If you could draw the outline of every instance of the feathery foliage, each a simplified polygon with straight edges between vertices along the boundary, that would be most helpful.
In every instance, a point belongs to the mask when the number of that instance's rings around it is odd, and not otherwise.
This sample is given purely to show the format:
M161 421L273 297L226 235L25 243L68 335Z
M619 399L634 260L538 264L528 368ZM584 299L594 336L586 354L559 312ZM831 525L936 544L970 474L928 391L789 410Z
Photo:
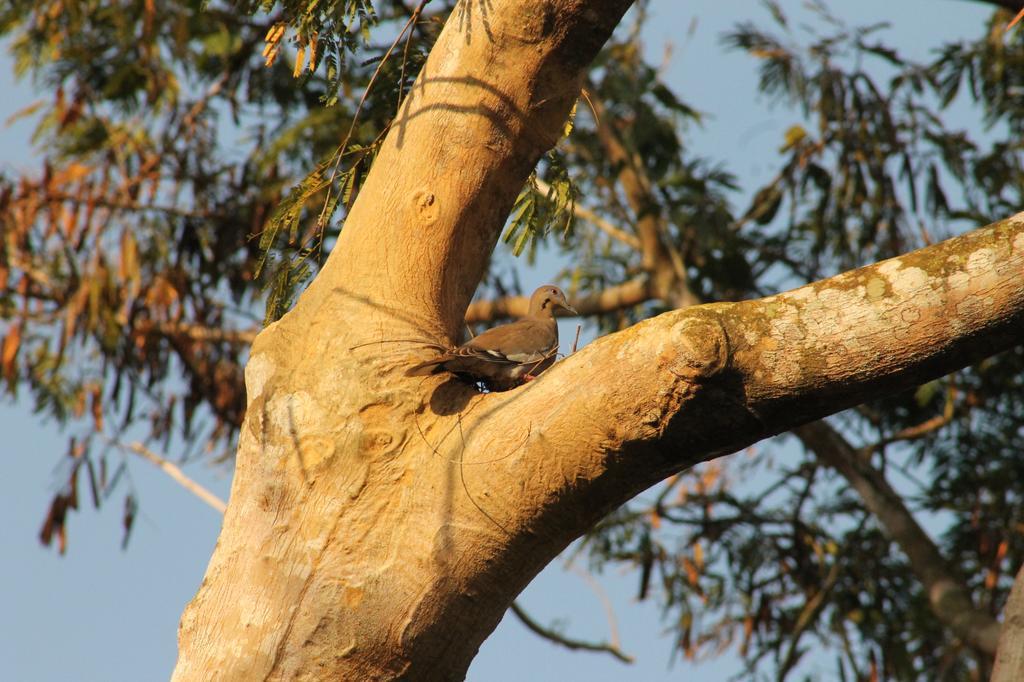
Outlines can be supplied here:
M79 484L96 507L121 495L126 539L139 502L116 444L141 428L152 444L187 444L190 456L229 454L245 411L241 366L254 331L285 313L331 249L393 117L446 21L469 22L487 3L308 0L221 2L10 0L0 11L0 33L9 39L18 73L32 80L43 96L22 113L36 121L37 172L0 176L0 378L10 399L26 400L70 431L66 487L51 499L41 538L66 546L66 515L79 507ZM564 255L562 278L574 293L596 293L642 276L669 283L643 304L603 311L586 322L597 332L618 329L689 300L731 300L774 292L910 250L1011 213L1023 206L1024 32L1001 33L1008 14L996 11L974 40L936 46L928 61L911 61L890 40L886 25L846 26L817 1L793 20L789 3L767 2L723 39L725 49L745 53L759 74L759 92L789 120L770 179L759 187L744 186L723 161L692 152L708 114L676 95L643 50L644 2L598 58L564 138L546 157L519 196L502 237L508 251L531 262L542 252ZM938 619L911 562L853 488L812 449L784 436L664 482L604 519L579 547L596 572L623 565L635 569L639 599L657 599L675 636L675 651L690 659L737 650L755 675L795 676L809 650L834 657L837 679L965 679L986 674L991 660L963 643ZM1021 453L1024 430L1024 354L1018 349L917 389L847 411L830 423L880 476L896 483L906 513L932 530L936 545L982 611L995 616L1024 557ZM497 258L481 295L517 292L519 279ZM959 128L950 107L970 111L975 122Z

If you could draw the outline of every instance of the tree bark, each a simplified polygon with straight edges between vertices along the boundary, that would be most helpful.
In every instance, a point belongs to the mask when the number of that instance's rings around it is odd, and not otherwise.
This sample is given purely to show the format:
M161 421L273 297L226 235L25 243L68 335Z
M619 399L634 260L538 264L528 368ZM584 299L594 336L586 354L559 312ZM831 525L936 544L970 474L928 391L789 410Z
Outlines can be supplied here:
M1018 682L1024 678L1024 566L1018 573L1004 612L1004 622L996 656L991 682Z
M793 432L823 462L841 473L859 494L865 506L876 518L888 537L892 539L907 556L911 569L920 581L929 599L933 613L961 639L988 656L995 655L1000 635L1000 625L994 618L974 605L970 592L950 568L938 548L905 506L901 497L889 484L885 477L840 434L823 420L797 427Z
M623 0L465 1L449 20L387 139L324 269L289 314L257 336L246 371L248 406L223 530L201 588L181 619L176 679L443 680L462 679L476 651L520 590L561 550L609 511L671 473L879 395L920 383L1019 342L1024 308L1024 215L912 254L765 299L703 306L668 313L594 342L523 388L484 395L448 376L406 379L403 369L426 353L392 344L361 344L407 338L453 341L511 204L540 154L554 143L579 89L579 77L630 3Z
M456 679L463 676L480 643L496 625L513 597L543 564L506 560L527 537L511 543L492 526L480 537L480 513L461 490L450 439L437 454L427 443L455 429L459 405L480 400L469 388L454 383L442 392L402 376L403 365L373 349L350 350L369 339L414 337L453 341L509 210L538 158L557 141L580 90L581 75L630 5L630 0L464 0L454 11L397 116L326 265L291 312L256 338L246 371L248 407L240 438L231 498L220 539L201 588L181 619L176 679L352 679ZM554 552L558 540L550 537L544 545Z

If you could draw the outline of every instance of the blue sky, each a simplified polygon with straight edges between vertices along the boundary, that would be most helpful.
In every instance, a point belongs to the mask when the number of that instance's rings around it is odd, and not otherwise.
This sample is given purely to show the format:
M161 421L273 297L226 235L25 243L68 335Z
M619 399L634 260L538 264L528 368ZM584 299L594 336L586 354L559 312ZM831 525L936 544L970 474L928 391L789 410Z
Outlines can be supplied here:
M127 551L121 551L119 497L98 513L89 508L70 517L70 549L64 558L38 544L37 536L48 500L58 482L54 473L67 446L67 435L32 414L29 403L0 401L0 457L5 468L0 479L0 599L0 654L6 679L26 682L68 680L113 682L166 679L176 658L176 626L182 609L199 585L219 530L220 516L143 460L130 460L130 482L141 500L140 516ZM684 100L710 115L702 127L691 129L689 142L698 153L727 160L745 188L756 187L773 173L783 131L798 120L794 113L755 98L756 62L743 54L725 52L717 45L721 34L739 20L766 17L759 3L655 0L646 37L652 55L661 55L667 42L674 46L664 75ZM696 667L678 657L670 669L671 644L654 602L635 603L636 575L609 571L597 578L615 610L622 648L639 659L628 667L605 655L569 652L528 633L513 616L507 616L473 663L468 679L484 681L525 680L723 680L740 670L733 653ZM839 15L858 22L891 21L890 39L911 56L922 58L943 39L977 36L989 11L986 5L959 0L833 1ZM522 594L521 602L541 623L562 622L566 633L579 638L608 639L608 625L601 601L584 579L555 562ZM27 122L0 128L0 167L6 170L38 168L27 141L32 126ZM10 56L0 54L0 123L40 96L27 83L14 83ZM187 473L226 499L232 474L227 468L199 463L187 466ZM547 280L560 266L544 257L522 280L526 290ZM833 667L813 662L804 671L831 676ZM801 3L783 0L783 8L796 14ZM562 337L572 340L572 326L565 326Z

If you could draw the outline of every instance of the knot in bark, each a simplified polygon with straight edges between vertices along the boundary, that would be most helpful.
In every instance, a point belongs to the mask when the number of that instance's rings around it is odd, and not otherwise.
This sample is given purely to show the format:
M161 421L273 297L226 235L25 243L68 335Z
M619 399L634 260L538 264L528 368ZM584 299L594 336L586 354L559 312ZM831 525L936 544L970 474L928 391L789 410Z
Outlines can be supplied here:
M708 313L691 310L671 328L673 345L677 351L670 364L671 371L678 376L691 381L706 379L724 369L728 363L730 354L728 338L724 328L716 316Z

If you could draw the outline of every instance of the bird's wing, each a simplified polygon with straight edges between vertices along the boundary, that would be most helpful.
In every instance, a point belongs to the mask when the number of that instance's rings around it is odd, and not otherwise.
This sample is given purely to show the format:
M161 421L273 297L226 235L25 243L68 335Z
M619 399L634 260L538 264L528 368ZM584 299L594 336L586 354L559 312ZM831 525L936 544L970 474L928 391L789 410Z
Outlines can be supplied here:
M437 357L417 364L405 371L407 376L426 376L443 368L453 371L488 376L496 372L501 373L510 368L541 363L553 357L558 347L557 324L552 320L525 318L513 323L489 329L468 342ZM485 370L488 366L493 369Z
M471 357L493 362L519 364L535 362L551 355L558 345L557 326L554 320L540 320L528 318L487 330L452 352L463 357Z

